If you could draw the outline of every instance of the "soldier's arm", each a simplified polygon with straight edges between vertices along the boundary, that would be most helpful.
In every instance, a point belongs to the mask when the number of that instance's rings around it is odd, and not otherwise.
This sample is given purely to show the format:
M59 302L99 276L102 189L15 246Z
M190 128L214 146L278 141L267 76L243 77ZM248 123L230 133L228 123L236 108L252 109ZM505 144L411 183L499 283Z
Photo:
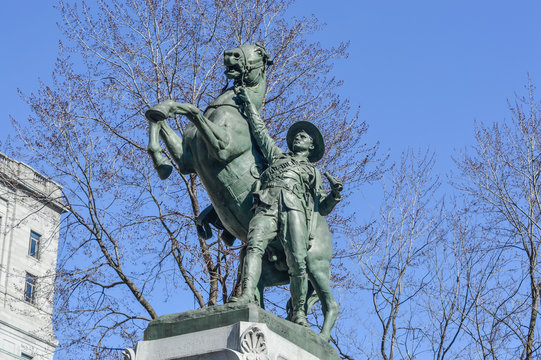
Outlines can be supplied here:
M332 178L333 181L329 181L331 184L331 192L327 194L324 189L321 182L321 177L318 170L314 168L318 173L316 177L315 190L316 195L314 197L315 201L317 201L318 210L321 215L325 216L329 214L334 208L342 199L341 191L343 186L341 182L337 178ZM331 175L324 174L328 177L327 178Z
M244 111L248 121L252 135L264 156L270 163L272 159L278 156L283 152L275 143L269 134L264 122L261 118L255 106L250 99L244 88L240 88L237 95L245 104Z

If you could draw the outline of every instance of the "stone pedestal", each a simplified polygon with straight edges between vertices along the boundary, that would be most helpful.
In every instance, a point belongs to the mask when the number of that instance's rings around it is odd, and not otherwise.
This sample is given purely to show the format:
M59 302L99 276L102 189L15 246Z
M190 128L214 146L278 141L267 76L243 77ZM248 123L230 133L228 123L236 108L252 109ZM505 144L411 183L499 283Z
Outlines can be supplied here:
M323 341L313 331L280 318L254 305L244 305L228 304L182 313L162 316L151 322L145 332L144 341L139 342L135 350L129 349L124 352L126 360L227 360L231 359L254 360L326 360L339 359L333 347Z

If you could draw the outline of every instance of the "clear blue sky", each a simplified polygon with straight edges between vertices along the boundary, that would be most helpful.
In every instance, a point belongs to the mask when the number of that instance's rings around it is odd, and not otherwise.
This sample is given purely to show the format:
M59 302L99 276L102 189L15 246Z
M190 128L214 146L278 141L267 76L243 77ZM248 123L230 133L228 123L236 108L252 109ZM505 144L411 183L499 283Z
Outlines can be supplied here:
M361 117L370 124L369 141L379 141L395 155L409 146L429 146L438 153L440 161L449 157L454 148L470 144L473 139L473 119L486 122L507 118L506 99L512 98L515 91L521 91L529 73L534 83L541 84L541 37L539 31L541 4L538 0L514 1L368 1L346 0L337 1L301 0L291 8L293 14L314 14L328 26L314 36L324 44L332 44L339 40L351 40L349 59L338 62L333 74L346 81L341 93L361 108ZM38 87L38 77L47 81L53 68L60 34L56 27L57 13L48 0L9 1L3 4L4 19L0 24L0 33L3 50L0 59L1 82L0 87L1 128L0 142L12 131L8 116L25 117L29 110L18 97L16 89L32 90Z
M350 58L340 63L335 72L336 76L345 80L343 94L361 107L361 116L371 125L370 136L381 141L383 146L391 148L393 154L409 146L429 146L438 152L440 159L451 154L454 148L470 144L473 139L473 119L488 122L508 117L506 100L513 97L515 91L521 91L529 72L533 81L541 86L541 38L539 28L541 16L541 2L537 1L458 1L302 1L295 7L296 13L309 9L328 24L326 30L318 35L323 43L331 43L336 39L351 40Z
M341 93L361 108L361 117L370 124L369 141L379 141L395 155L409 146L429 146L438 153L440 161L448 158L455 148L460 148L472 142L473 119L488 122L508 117L505 101L525 85L528 72L534 82L541 85L541 37L539 31L541 4L538 0L511 1L368 1L344 0L331 2L324 0L300 0L291 9L293 14L314 14L328 26L314 36L325 45L348 39L351 43L349 59L338 62L333 74L346 81ZM48 0L9 1L3 4L4 19L0 24L0 33L3 50L0 59L1 82L0 87L1 128L0 142L12 131L8 116L25 117L28 113L27 107L18 97L16 89L32 90L38 87L38 77L47 81L53 68L60 34L56 27L57 13Z

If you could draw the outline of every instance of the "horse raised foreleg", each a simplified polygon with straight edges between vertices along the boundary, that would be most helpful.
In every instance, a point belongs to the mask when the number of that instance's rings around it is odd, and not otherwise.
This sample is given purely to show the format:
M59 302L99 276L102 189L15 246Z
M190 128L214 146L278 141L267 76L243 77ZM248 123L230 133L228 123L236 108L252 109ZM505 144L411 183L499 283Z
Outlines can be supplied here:
M181 138L164 120L160 130L160 135L166 146L171 156L175 162L179 166L179 170L182 174L186 174L196 172L193 168L192 161L191 153L184 148L184 143L182 138Z
M147 150L154 164L154 166L157 171L159 176L162 180L168 178L172 172L172 168L171 164L167 158L162 155L163 151L160 145L159 140L159 135L161 128L161 124L156 122L150 121L149 140L148 148Z
M237 135L236 140L233 141L231 132L234 131L229 127L221 126L208 119L200 112L198 108L193 105L185 103L183 104L175 103L171 110L177 113L186 115L191 122L196 126L199 134L208 146L209 153L215 157L219 161L226 163L243 153L251 146L249 137L241 138ZM241 114L236 115L242 119Z
M242 146L238 141L234 143L231 142L229 132L225 128L214 123L205 117L196 106L188 103L179 103L168 100L155 106L151 109L147 111L146 115L149 120L160 120L165 118L174 116L176 114L185 115L196 127L202 139L206 142L209 147L209 152L219 160L225 162L230 160L235 156L239 155L242 151L238 151Z
M204 140L214 149L218 151L225 149L229 143L230 137L226 130L222 127L215 124L210 121L204 116L198 112L197 114L193 114L193 116L188 116L189 118L204 136Z
M150 127L148 151L151 156L155 167L161 179L166 179L171 174L172 170L171 164L162 154L163 151L159 143L160 136L165 144L171 156L179 167L181 173L185 174L194 172L190 154L184 150L184 145L183 140L167 123L165 119L174 115L176 112L172 111L176 103L170 100L168 100L153 107L144 114L149 121Z

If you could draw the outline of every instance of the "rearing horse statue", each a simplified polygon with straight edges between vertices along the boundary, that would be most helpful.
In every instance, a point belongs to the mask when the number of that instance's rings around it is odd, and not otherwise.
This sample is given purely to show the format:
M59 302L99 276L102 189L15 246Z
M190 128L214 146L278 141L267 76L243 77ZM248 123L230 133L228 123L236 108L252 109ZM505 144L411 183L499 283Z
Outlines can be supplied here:
M246 243L249 222L252 217L252 187L266 163L256 144L252 142L249 126L239 107L240 101L235 94L235 87L244 86L258 111L262 108L266 86L266 66L273 63L264 47L256 43L255 45L243 45L224 52L225 76L234 80L234 85L221 93L203 113L194 105L167 100L149 109L145 114L150 123L150 130L148 151L160 178L165 179L172 173L172 165L162 154L159 138L163 140L171 157L176 163L183 174L196 173L202 181L212 203L212 208L205 209L201 214L211 219L214 211L225 231ZM307 257L307 271L312 285L322 303L324 319L321 335L327 342L330 338L330 333L338 314L338 307L330 288L330 264L332 253L332 241L325 218L316 213L315 235ZM261 295L265 286L273 286L288 283L289 277L285 263L285 254L273 252L264 257L262 273L258 288ZM185 115L190 121L181 139L164 120L177 114Z

